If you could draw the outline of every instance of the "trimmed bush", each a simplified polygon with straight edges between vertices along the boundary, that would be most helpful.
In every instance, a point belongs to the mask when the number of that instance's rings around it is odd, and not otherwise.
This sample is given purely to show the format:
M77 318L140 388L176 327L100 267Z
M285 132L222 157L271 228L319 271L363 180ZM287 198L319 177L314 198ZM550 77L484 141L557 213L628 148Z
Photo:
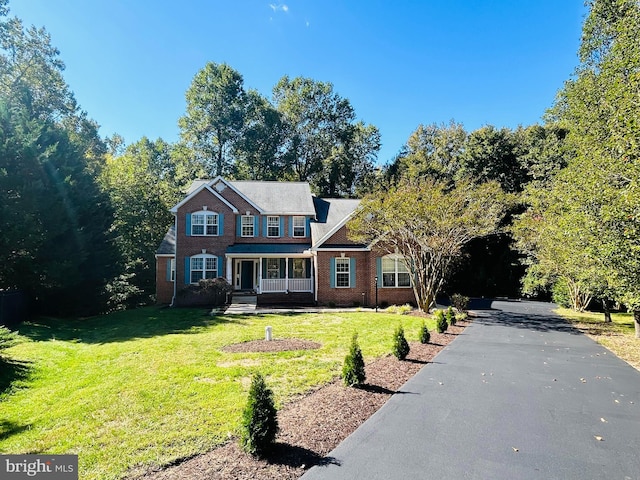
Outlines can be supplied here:
M409 344L406 339L402 325L399 325L394 334L393 340L393 344L392 353L400 360L404 360L407 356L410 350Z
M346 386L355 386L364 383L366 378L365 369L365 365L362 353L357 340L357 333L354 332L349 352L345 358L342 371L342 377L343 381Z
M419 336L420 342L423 344L428 344L430 340L430 334L424 321L423 320L421 327L420 326Z
M453 306L458 312L462 313L467 311L469 305L470 299L469 297L457 293L452 295L451 295L450 299Z
M444 310L435 310L434 314L436 321L436 329L438 333L443 333L447 330L448 326L448 324L444 314Z
M253 376L249 391L247 404L243 412L240 441L242 448L248 453L255 456L259 456L269 450L274 443L278 428L277 412L274 403L272 390L268 388L262 375L258 373Z
M456 325L456 318L452 307L450 306L446 309L445 317L449 325L454 326L452 325Z

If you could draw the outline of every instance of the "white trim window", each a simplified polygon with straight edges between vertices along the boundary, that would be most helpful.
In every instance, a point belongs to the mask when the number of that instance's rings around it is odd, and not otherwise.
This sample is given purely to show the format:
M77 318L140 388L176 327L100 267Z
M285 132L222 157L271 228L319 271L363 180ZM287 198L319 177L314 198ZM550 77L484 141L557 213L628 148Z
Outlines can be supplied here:
M215 256L207 254L201 254L190 257L190 283L196 284L203 279L213 279L217 277L218 267L218 258Z
M267 258L267 279L276 279L280 278L280 258Z
M303 216L294 216L292 222L293 220L293 237L297 237L299 238L306 237L306 218Z
M402 288L411 286L409 271L403 258L399 256L386 256L381 259L382 275L382 287L397 287Z
M241 237L254 237L255 226L254 223L254 215L243 215L241 218Z
M191 214L191 236L217 236L219 231L219 217L217 213L202 211Z
M335 258L335 286L338 288L350 288L350 258Z
M267 237L280 237L280 216L267 216Z

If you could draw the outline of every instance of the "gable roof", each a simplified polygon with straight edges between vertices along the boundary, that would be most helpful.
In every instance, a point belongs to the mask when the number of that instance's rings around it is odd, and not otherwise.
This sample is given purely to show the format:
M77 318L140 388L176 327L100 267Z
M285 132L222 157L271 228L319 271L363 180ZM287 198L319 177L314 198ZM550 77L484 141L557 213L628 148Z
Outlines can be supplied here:
M313 248L318 248L341 228L346 224L360 204L360 200L356 199L322 199L314 197L314 203L316 207L317 215L317 223L311 223L311 232Z
M231 186L243 196L251 201L259 209L261 214L288 215L302 215L315 217L316 214L311 191L309 184L305 182L254 181L230 181L227 183Z
M217 177L212 180L199 179L194 181L188 189L186 197L170 210L175 213L184 204L201 191L205 189L220 199L232 209L234 213L238 213L237 209L218 192L217 185L221 183L230 188L251 205L257 209L260 214L267 215L300 215L316 217L310 186L305 182L252 181L232 181L226 180L221 177Z

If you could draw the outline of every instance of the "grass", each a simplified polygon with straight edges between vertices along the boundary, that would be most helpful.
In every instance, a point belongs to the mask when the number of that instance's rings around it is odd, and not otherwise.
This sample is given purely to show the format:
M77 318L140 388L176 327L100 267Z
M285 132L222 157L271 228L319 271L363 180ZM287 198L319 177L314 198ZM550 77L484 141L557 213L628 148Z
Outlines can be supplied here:
M557 312L567 319L577 328L614 353L620 358L624 360L636 369L640 370L640 339L635 338L635 330L633 316L631 313L612 313L612 323L605 323L603 313L584 312L580 313L569 309L559 308Z
M116 479L149 466L162 465L209 450L237 434L251 376L256 370L261 372L274 392L279 405L312 388L338 377L354 331L358 332L360 345L366 360L390 353L393 333L399 322L398 315L362 312L349 313L210 317L201 309L170 309L146 308L80 320L41 319L20 326L20 343L5 351L13 365L20 366L11 386L0 389L0 453L71 453L79 455L80 477L84 479ZM221 347L235 343L263 338L266 325L273 326L274 338L300 338L320 342L323 346L317 350L270 353L224 353ZM409 340L416 340L423 318L404 316L402 321Z

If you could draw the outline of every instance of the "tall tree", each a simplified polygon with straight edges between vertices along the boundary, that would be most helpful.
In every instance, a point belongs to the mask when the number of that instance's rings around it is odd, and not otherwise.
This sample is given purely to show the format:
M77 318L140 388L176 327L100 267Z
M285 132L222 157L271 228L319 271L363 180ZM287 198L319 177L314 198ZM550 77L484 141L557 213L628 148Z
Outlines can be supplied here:
M640 7L637 0L592 0L588 2L590 11L584 25L580 56L581 62L573 78L566 83L549 118L569 128L568 143L575 155L557 181L565 189L564 206L568 219L585 211L589 220L578 225L587 243L579 252L596 259L600 267L598 272L607 287L617 299L627 304L634 312L636 336L640 337L640 218L637 213L640 209L640 106L638 102L640 95Z
M180 198L184 184L175 182L180 176L171 155L172 147L161 139L152 142L145 138L127 147L123 155L116 157L108 157L100 178L101 185L110 198L114 209L114 221L112 228L115 235L117 244L125 262L125 270L118 280L118 295L116 300L124 305L145 301L153 292L155 287L154 253L172 222L172 217L169 210ZM117 290L114 284L113 291Z
M234 177L240 179L263 180L276 180L289 177L292 173L291 162L291 155L286 146L288 135L288 129L280 113L273 107L267 99L254 90L250 90L247 95L247 108L244 126L241 137L236 145L236 162L234 166Z
M371 167L379 149L379 133L375 127L355 122L355 112L349 101L333 91L333 84L300 77L292 79L284 75L273 89L273 97L276 108L282 114L289 136L286 146L291 155L292 179L299 181L309 181L316 193L331 196L343 196L352 195L355 188L354 183L362 171Z
M229 175L233 169L234 158L233 154L244 127L247 104L247 95L244 88L242 75L227 65L209 62L195 76L186 94L187 105L186 114L178 120L182 138L193 151L196 157L204 166L210 176Z
M461 182L453 188L431 179L420 181L404 181L386 191L365 197L355 215L348 224L349 234L354 240L369 244L375 241L377 247L388 253L399 253L404 256L411 274L413 288L417 304L425 313L432 306L439 291L450 273L453 263L461 254L463 246L473 239L495 233L505 212L507 197L496 182L475 185L468 182Z

